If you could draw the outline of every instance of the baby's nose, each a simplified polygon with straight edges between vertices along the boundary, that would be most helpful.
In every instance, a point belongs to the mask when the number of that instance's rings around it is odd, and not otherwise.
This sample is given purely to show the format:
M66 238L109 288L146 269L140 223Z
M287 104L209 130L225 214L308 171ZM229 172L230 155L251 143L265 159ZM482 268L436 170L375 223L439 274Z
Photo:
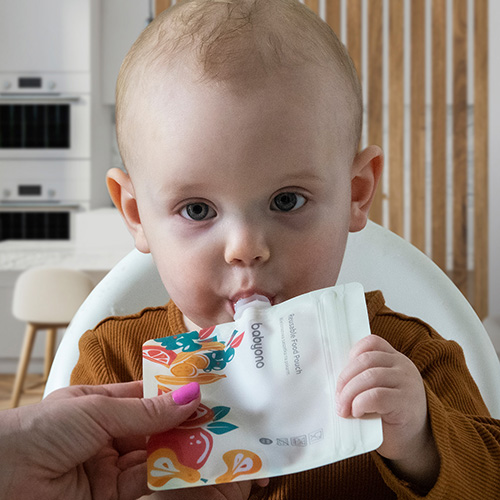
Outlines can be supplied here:
M244 226L237 229L233 229L228 232L225 249L225 259L228 264L235 265L243 265L248 266L260 264L267 262L270 257L270 249L265 236L263 232L249 226Z

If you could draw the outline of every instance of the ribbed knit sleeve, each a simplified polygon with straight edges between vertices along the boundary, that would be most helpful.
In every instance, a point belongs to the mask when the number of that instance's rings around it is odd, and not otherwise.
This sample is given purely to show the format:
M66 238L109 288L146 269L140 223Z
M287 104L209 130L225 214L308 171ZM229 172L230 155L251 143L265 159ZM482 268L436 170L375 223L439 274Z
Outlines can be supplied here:
M430 500L439 499L500 499L500 422L491 418L478 389L468 371L461 347L456 342L443 340L434 330L421 321L398 314L383 306L372 322L372 331L388 340L393 346L412 360L422 375L427 396L428 412L432 431L441 461L440 473L434 488L424 497ZM386 484L402 499L414 499L423 498L412 490L411 486L394 476L382 458L374 451L373 458Z
M136 314L125 316L107 318L98 324L96 328L83 334L79 342L80 356L71 376L71 385L88 384L95 385L109 383L124 382L142 379L142 344L148 340L177 334L185 332L182 314L172 301L162 307L147 308Z

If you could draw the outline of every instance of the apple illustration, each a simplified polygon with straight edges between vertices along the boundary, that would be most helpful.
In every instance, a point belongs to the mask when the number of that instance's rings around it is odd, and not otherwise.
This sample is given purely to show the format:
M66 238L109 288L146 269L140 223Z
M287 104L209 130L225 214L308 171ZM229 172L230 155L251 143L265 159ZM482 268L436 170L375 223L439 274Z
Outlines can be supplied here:
M166 448L172 450L175 454L178 460L183 465L198 470L205 464L209 456L213 446L213 439L210 433L201 428L176 428L167 432L151 436L148 445L148 455L161 448Z

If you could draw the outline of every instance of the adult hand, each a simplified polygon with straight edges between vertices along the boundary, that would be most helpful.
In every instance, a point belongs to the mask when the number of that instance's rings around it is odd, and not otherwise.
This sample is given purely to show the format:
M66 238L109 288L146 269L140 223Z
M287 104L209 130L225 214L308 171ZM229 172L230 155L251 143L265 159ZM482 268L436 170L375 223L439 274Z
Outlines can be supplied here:
M242 481L222 484L211 486L204 486L192 488L187 488L157 492L151 496L151 500L241 500L247 500L254 484L260 487L266 487L269 483L269 478L250 481Z
M15 498L43 500L60 498L105 500L112 499L135 499L150 492L146 484L146 467L145 436L171 429L186 420L195 410L200 402L199 384L190 384L168 394L150 399L142 399L142 381L101 386L73 386L56 391L38 404L0 412L0 498L11 499ZM125 455L119 452L125 447L129 450ZM115 444L120 440L120 448Z
M358 342L351 351L348 364L341 373L337 385L337 406L339 415L343 417L361 417L366 414L378 414L382 419L384 440L377 453L390 461L390 466L396 474L424 490L430 489L437 478L439 471L439 458L428 420L426 394L422 378L418 370L411 360L395 349L385 340L375 335L370 335Z

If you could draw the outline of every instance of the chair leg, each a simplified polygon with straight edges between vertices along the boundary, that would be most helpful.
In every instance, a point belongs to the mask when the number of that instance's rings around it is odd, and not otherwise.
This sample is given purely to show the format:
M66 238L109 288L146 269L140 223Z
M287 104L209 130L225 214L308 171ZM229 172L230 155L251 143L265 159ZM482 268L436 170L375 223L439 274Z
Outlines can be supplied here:
M28 322L23 343L22 351L14 384L10 405L11 409L18 406L25 379L26 374L31 355L31 353L37 331L37 327L29 323Z
M44 374L43 381L45 382L47 381L50 370L54 357L55 346L57 335L57 328L49 328L47 331L46 344L45 351Z

